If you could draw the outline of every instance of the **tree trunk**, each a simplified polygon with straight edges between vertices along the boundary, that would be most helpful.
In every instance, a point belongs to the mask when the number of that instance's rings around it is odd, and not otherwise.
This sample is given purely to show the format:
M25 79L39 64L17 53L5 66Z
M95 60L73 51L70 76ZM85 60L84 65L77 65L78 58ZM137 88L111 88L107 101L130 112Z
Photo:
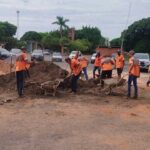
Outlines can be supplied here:
M64 45L61 45L61 54L64 55Z

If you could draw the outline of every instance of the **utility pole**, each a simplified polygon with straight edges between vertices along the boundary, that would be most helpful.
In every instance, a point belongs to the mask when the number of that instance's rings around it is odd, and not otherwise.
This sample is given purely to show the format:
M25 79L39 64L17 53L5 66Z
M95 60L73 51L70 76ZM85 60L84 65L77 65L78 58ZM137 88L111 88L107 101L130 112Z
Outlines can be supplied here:
M129 4L128 16L127 17L125 28L126 31L128 26L130 15L131 15L132 3L131 1ZM122 36L121 45L121 51L123 52L124 43L124 39L126 32L125 30Z
M16 13L17 13L17 39L19 39L19 19L20 11L18 9Z

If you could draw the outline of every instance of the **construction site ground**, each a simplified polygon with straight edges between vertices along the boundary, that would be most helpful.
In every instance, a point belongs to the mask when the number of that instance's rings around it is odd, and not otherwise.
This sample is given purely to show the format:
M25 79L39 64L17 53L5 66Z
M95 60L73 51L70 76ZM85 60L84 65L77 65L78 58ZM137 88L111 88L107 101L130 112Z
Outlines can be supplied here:
M1 121L0 126L0 150L149 150L150 148L150 88L145 86L148 79L148 74L142 73L138 83L140 87L140 95L138 100L128 99L124 96L101 96L89 94L80 94L58 93L56 97L48 96L39 96L33 97L28 95L21 99L17 98L16 92L6 92L2 90L1 97L7 99L9 103L0 104L0 117ZM66 65L60 65L65 69L66 69ZM9 99L14 100L9 102ZM92 69L89 73L91 74Z

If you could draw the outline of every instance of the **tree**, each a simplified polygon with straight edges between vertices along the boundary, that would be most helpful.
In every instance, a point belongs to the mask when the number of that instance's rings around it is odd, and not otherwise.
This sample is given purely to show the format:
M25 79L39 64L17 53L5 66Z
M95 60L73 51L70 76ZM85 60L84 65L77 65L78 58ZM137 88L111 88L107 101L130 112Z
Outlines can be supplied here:
M0 22L0 43L1 41L4 45L5 43L5 48L9 50L14 47L16 47L17 43L17 39L16 39L13 37L16 33L17 27L14 25L7 22Z
M76 50L76 49L84 53L88 53L90 48L91 48L91 44L88 40L84 39L78 39L74 41L71 41L70 45L70 49L72 50Z
M84 28L83 26L81 30L77 30L76 33L76 39L85 39L89 41L92 45L92 49L94 49L98 46L99 46L101 39L102 39L101 32L97 27L89 27L85 26Z
M60 38L52 36L53 35L50 34L46 35L44 38L43 36L42 43L45 48L52 49L56 51L60 50Z
M70 19L64 19L63 17L59 16L55 17L57 18L57 21L56 21L51 24L55 24L58 25L60 29L59 28L60 32L60 35L62 38L63 34L63 29L70 28L65 24L70 21L68 20Z
M70 43L70 40L68 38L64 37L62 37L62 39L61 37L59 41L61 48L62 55L64 52L64 46L67 46L68 47Z
M127 30L123 32L124 38L124 49L128 51L131 49L134 49L135 51L142 52L146 52L150 53L150 48L149 44L150 40L150 16L149 18L143 19L135 22L131 25L129 26Z
M120 47L121 45L121 38L116 38L110 41L111 47Z
M6 38L14 36L16 33L17 27L14 25L7 22L0 22L0 41L4 41L5 39Z
M21 38L22 41L31 41L40 42L42 38L42 36L38 33L34 31L28 31L30 32L26 32Z

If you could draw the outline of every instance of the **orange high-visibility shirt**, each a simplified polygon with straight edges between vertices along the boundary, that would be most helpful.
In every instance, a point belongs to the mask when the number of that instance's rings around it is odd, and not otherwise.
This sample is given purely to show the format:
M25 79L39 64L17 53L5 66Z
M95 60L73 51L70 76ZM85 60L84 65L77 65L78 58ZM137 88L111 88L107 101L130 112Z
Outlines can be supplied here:
M96 57L94 65L96 67L101 67L101 57Z
M82 67L82 68L86 68L88 65L88 60L84 57L80 59L80 63Z
M25 66L24 59L23 55L21 55L17 57L16 62L16 71L21 71L25 70Z
M27 70L30 66L29 62L28 64L27 61L27 54L25 53L20 54L23 56L25 68L27 68Z
M118 54L116 57L116 68L123 68L124 66L124 56L122 55L119 56Z
M130 72L130 73L135 76L138 77L140 76L140 68L139 64L134 64L134 57L131 57L129 60L129 70L132 64L133 66Z
M113 66L111 62L106 62L108 63L103 63L102 66L102 70L104 71L108 71L113 69Z
M71 68L72 72L75 76L80 75L78 74L82 71L82 67L80 63L77 59L73 58L71 61Z

